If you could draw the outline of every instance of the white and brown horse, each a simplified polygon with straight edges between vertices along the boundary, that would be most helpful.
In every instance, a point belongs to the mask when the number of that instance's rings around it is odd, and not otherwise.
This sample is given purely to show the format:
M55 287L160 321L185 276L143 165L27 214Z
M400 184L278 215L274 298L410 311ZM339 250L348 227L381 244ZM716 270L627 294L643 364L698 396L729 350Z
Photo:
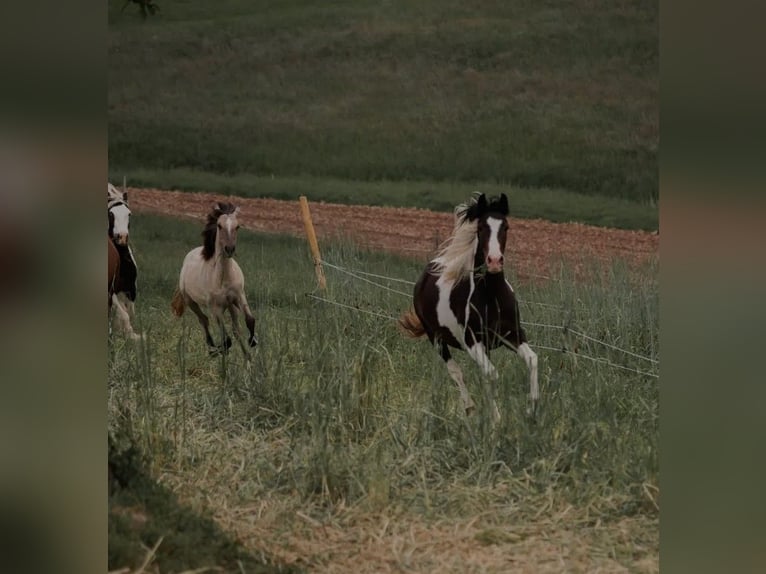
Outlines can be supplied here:
M140 338L134 331L130 321L131 316L135 316L135 302L137 291L137 266L129 242L129 228L131 212L127 202L127 192L119 190L108 182L107 206L108 216L108 226L110 269L112 268L112 260L116 251L119 263L114 270L116 275L110 276L109 291L109 309L115 308L122 330L132 338Z
M203 245L192 250L186 255L180 274L178 287L175 292L171 304L174 314L180 318L187 306L196 314L205 334L205 339L211 355L228 352L232 340L226 333L224 323L224 313L228 310L231 316L233 332L245 356L249 361L249 350L241 339L238 322L238 311L243 311L249 334L247 342L250 347L256 347L255 320L246 299L244 276L240 266L233 258L237 242L237 231L240 227L237 218L239 209L230 203L217 203L209 213L203 233ZM209 320L200 307L207 307L221 331L222 346L216 346L209 329Z
M443 245L437 256L430 261L414 288L413 309L402 315L399 322L406 334L415 338L427 335L432 344L436 345L451 377L457 384L466 413L470 414L476 408L464 384L462 371L451 355L450 347L465 350L479 366L485 375L496 379L498 375L496 368L490 361L489 351L502 345L512 350L524 360L529 370L530 394L533 410L539 397L537 363L537 356L528 345L526 335L520 324L519 307L512 288L504 275L503 267L507 230L508 203L505 194L490 201L482 194L455 208L456 221L453 234ZM498 420L499 412L492 399L493 416Z

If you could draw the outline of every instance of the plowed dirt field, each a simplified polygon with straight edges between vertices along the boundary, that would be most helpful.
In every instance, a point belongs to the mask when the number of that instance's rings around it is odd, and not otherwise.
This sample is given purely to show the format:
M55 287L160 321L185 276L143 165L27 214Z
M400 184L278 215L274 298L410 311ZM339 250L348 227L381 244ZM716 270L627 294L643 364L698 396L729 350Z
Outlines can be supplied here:
M575 265L577 269L588 260L609 261L620 258L638 266L659 254L659 235L647 232L604 228L575 223L554 223L543 220L509 218L509 230L506 256L520 278L545 277L553 266L563 259ZM350 239L365 247L396 253L425 261L439 243L450 235L454 221L452 214L412 208L395 208L310 202L310 209L319 243L335 238ZM210 193L195 193L150 189L128 188L132 210L191 218L201 222L214 201L232 201L241 208L241 221L246 228L254 231L305 236L298 202L258 198L242 198Z

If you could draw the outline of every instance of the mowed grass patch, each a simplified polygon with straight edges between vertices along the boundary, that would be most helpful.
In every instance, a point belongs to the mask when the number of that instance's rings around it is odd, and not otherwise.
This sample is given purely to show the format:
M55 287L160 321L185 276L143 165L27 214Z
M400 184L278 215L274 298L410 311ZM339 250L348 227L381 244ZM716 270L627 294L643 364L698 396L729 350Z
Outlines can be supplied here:
M543 4L526 0L476 5L457 2L341 2L319 5L304 1L274 3L239 0L212 3L196 0L164 6L162 14L143 21L111 2L109 17L109 167L124 170L190 169L219 174L288 177L307 176L360 181L413 181L499 183L528 188L548 188L631 200L643 205L654 205L658 197L658 4L635 1Z
M479 413L469 420L460 413L458 393L436 353L426 342L404 339L392 319L409 306L409 285L380 279L390 291L327 269L328 290L317 293L311 259L304 241L241 231L236 258L244 270L260 343L249 371L237 347L225 358L209 358L195 317L173 318L169 304L184 254L200 240L198 224L143 214L133 218L131 239L141 275L137 325L146 333L146 342L136 345L115 335L109 348L110 428L128 434L143 454L149 471L192 509L208 513L251 552L262 552L280 562L320 570L333 565L359 571L388 571L395 566L465 572L478 556L492 556L494 568L512 568L511 557L540 572L565 557L586 570L598 566L652 570L658 547L658 379L658 306L655 268L645 269L641 280L618 264L587 284L573 282L565 266L552 282L516 285L527 327L532 347L539 349L542 401L536 420L526 416L528 377L521 360L502 350L491 355L502 376L493 388L464 354L457 355ZM325 259L341 267L415 281L424 263L360 250L348 242L322 246ZM573 346L572 329L616 347L580 339L577 357L539 348ZM500 425L490 426L485 403L492 391L503 415ZM543 325L568 325L569 334ZM352 308L315 300L309 294Z

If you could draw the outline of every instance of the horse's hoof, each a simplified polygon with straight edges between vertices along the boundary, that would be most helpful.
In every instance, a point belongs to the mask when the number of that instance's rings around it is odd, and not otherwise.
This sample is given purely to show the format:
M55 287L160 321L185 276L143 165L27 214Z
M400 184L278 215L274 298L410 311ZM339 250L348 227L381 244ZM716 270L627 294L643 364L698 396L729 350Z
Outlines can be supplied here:
M257 346L258 342L255 336L251 336L248 341L250 347L254 347Z
M223 346L225 351L229 351L228 350L232 345L232 341L230 337L228 336L227 335Z
M475 412L475 405L472 405L465 408L465 413L467 417L471 417Z

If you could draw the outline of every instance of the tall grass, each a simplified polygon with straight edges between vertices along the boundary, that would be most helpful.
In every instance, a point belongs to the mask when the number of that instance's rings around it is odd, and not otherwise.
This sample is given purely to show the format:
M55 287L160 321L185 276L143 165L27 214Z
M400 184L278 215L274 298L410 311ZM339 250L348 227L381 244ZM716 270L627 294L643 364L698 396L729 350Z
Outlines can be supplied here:
M116 337L110 348L110 424L128 433L143 452L153 473L175 485L190 503L224 516L230 508L283 497L315 521L341 506L400 512L429 519L449 519L483 511L503 525L508 507L528 518L568 504L587 511L588 520L613 521L634 515L657 519L658 455L658 379L586 359L583 354L651 373L658 372L654 362L551 328L527 326L531 345L578 348L579 355L539 350L542 402L536 419L526 415L528 380L522 361L502 350L491 355L502 376L492 390L465 355L458 355L479 414L467 420L462 414L457 392L436 352L424 341L408 341L397 330L394 322L361 311L396 316L410 305L408 298L328 270L328 290L319 296L356 308L351 310L306 297L315 290L312 265L304 242L291 238L241 233L236 257L244 270L260 343L249 371L236 345L227 359L209 359L196 318L173 319L169 303L183 256L199 239L198 225L152 216L142 216L133 226L134 251L141 271L138 310L146 341L136 347ZM618 264L587 284L570 278L566 266L550 283L518 285L524 321L564 326L649 359L658 359L658 307L655 269L647 269L643 281ZM323 245L324 257L337 265L415 281L422 263L358 250L352 244ZM486 396L493 390L503 417L498 426L489 424ZM615 558L627 565L633 558L627 549ZM205 497L211 490L226 500L225 510L220 499Z
M192 1L164 5L162 14L145 21L119 10L122 2L109 2L109 169L130 174L135 169L159 181L165 169L234 176L329 178L333 180L492 184L532 189L555 189L655 206L658 198L658 3L635 0L558 3L528 1L465 3L451 1L405 2L344 1L319 6L312 2Z

